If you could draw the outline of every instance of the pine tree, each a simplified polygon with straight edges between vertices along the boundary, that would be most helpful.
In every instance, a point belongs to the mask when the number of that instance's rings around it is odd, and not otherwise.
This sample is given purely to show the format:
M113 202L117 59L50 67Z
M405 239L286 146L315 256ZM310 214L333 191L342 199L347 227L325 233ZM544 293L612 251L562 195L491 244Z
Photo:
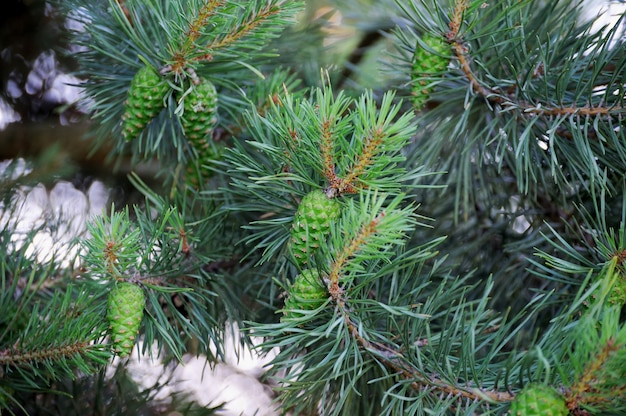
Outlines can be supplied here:
M273 384L281 410L293 414L420 415L424 414L615 415L626 413L626 329L622 308L626 302L626 139L622 128L626 79L623 25L598 29L582 16L583 5L575 1L508 0L496 2L469 0L419 0L374 2L385 14L376 21L364 1L335 2L356 21L368 22L353 50L331 52L326 49L324 19L310 20L311 4L284 0L110 0L106 1L58 0L58 10L83 23L83 30L67 34L82 51L75 56L90 106L95 146L112 146L111 160L130 156L134 164L150 163L159 167L158 184L131 173L130 180L144 201L133 206L115 207L89 223L89 233L79 241L79 268L71 271L33 261L12 239L10 221L3 219L1 275L0 322L0 405L9 413L36 413L44 404L30 399L49 390L61 393L54 403L81 400L76 386L82 383L94 392L87 402L102 403L105 365L118 355L125 356L139 338L143 341L132 353L148 359L154 351L177 366L185 353L202 354L211 365L223 359L226 324L235 321L243 330L242 343L249 343L251 335L264 337L258 352L278 351L265 376ZM139 403L126 401L92 410L123 413ZM118 383L127 383L122 365Z

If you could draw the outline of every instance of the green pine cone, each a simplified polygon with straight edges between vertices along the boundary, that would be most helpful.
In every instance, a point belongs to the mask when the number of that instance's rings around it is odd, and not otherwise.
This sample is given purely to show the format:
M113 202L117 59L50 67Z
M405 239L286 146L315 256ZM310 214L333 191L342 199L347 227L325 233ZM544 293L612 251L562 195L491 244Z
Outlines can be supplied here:
M514 400L511 404L509 413L513 416L567 416L569 411L563 397L552 388L546 385L536 384L531 384L524 388L521 392L516 395Z
M422 40L429 48L424 48L418 43L414 54L411 72L412 87L411 88L411 96L414 107L416 111L420 111L431 95L432 89L429 85L433 76L438 76L445 71L451 58L446 58L449 54L450 46L440 37L425 34Z
M107 318L109 323L110 334L114 350L120 357L124 357L130 354L135 343L135 339L138 332L143 317L145 304L145 295L142 288L132 283L120 282L111 291L108 296Z
M146 66L138 70L131 82L124 108L124 113L122 117L122 135L127 140L132 140L137 138L150 121L158 115L164 106L164 98L169 88L166 82L150 67Z
M208 80L202 79L200 83L192 89L190 93L184 97L184 111L180 121L185 135L190 143L202 158L206 153L206 149L211 148L206 141L217 123L217 110L218 98L215 86Z
M329 198L326 195L322 190L314 190L304 196L297 210L291 230L290 248L293 256L299 266L302 267L307 264L314 252L324 241L333 221L339 218L341 211L341 206L338 200Z
M283 311L283 320L296 319L303 315L299 310L312 310L321 306L328 297L328 293L326 287L320 282L320 273L314 269L305 269L295 279L293 283L289 288Z
M187 167L186 178L188 185L198 188L206 178L211 176L210 171L206 171L203 167L220 158L221 153L211 140L211 134L217 123L217 112L218 98L215 86L209 80L203 79L184 99L184 113L180 120L185 136L197 154L197 159L190 161Z

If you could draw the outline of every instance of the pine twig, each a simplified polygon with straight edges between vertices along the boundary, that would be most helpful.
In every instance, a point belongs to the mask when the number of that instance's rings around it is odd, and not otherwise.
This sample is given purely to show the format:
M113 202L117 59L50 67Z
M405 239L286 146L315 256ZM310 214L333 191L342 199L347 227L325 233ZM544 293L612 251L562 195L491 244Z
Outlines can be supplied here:
M386 135L383 129L379 127L375 129L369 136L364 139L365 143L363 151L347 176L341 181L339 191L341 193L347 193L355 188L354 184L362 174L364 174L368 166L372 164L375 156L383 144L386 137Z
M522 113L527 114L545 116L560 116L575 115L588 116L609 115L617 113L621 114L626 113L626 109L621 106L603 107L605 106L585 106L581 107L575 105L554 107L540 103L533 105L529 103L517 100L511 94L503 95L492 87L483 85L476 76L471 66L467 48L459 35L459 30L461 26L463 13L467 7L467 0L457 0L446 38L452 44L452 48L457 59L460 65L461 70L470 84L473 91L481 96L486 100L492 103L507 107L519 108Z
M362 151L344 178L340 177L336 174L336 167L333 142L335 138L331 128L332 120L327 120L322 123L321 130L321 141L320 148L323 164L323 175L327 178L329 185L329 197L337 195L358 193L357 181L375 161L375 157L379 152L388 136L383 127L374 127L370 133L363 139L364 146Z
M593 394L590 395L586 393L597 391L594 385L598 380L598 373L602 371L606 363L613 353L624 347L615 343L615 339L611 338L605 344L590 362L589 362L580 378L569 390L566 395L566 399L567 407L572 411L580 407L581 404L594 404L590 402L595 401ZM623 395L626 390L626 385L620 389L619 395Z
M494 402L509 402L515 399L515 394L508 392L502 392L491 390L485 390L477 388L464 388L452 385L434 376L426 376L405 360L402 354L391 347L378 343L371 342L362 336L359 332L358 325L354 324L349 312L346 307L342 291L333 292L329 291L334 301L343 317L350 334L364 350L375 355L376 359L380 360L386 367L396 372L405 379L411 381L412 390L419 391L426 387L435 389L446 395L467 399L473 401L483 400L487 399Z
M321 131L320 150L322 158L323 168L323 174L327 179L329 184L329 188L334 195L341 186L342 181L340 177L337 176L336 171L334 148L334 135L332 129L333 120L323 120L321 124Z
M513 393L473 388L463 388L452 385L434 376L426 376L419 371L403 357L402 353L389 346L372 342L362 336L359 330L359 326L354 323L345 301L344 291L339 285L342 270L353 256L369 241L370 237L378 231L378 226L385 215L383 211L368 223L363 225L360 230L341 251L339 255L331 265L328 277L329 284L328 291L333 301L342 315L350 334L364 350L375 355L377 359L382 361L385 366L401 375L405 379L411 381L411 386L414 390L418 391L425 387L433 388L444 394L472 400L485 400L485 398L494 402L510 402L516 397Z
M196 41L200 36L202 28L206 25L210 18L217 14L216 8L217 9L225 4L225 0L209 0L199 11L195 19L191 21L187 30L185 33L184 38L179 50L174 53L173 57L174 63L171 69L173 73L181 73L186 66L189 54L193 51L196 46ZM200 59L203 60L211 60L209 59Z
M0 350L0 365L27 365L31 363L53 360L70 357L82 353L94 345L88 341L78 341L73 343L54 347L46 347L38 350L26 351L21 351L15 348Z
M457 39L459 31L462 24L463 15L468 6L468 0L456 0L455 5L449 26L450 30L447 35L447 38L450 40Z
M280 4L279 4L275 6L266 6L256 14L248 21L238 27L236 31L227 35L220 39L217 39L206 45L206 48L210 50L222 48L232 44L238 40L251 33L262 24L281 12Z
M377 226L385 215L385 212L383 211L367 224L364 224L360 231L341 252L336 260L332 264L330 269L329 278L331 286L338 285L341 274L341 271L349 260L359 249L365 245L371 235L377 232Z

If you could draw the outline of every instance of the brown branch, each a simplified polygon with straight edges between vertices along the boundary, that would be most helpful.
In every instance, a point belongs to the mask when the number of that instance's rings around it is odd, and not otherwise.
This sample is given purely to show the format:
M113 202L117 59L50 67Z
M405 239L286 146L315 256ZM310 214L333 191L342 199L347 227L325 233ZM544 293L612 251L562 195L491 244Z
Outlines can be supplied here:
M524 113L546 116L558 116L577 115L590 116L607 115L618 112L626 112L624 108L620 106L606 107L599 106L595 107L586 106L582 107L575 106L557 107L545 106L541 104L534 105L516 100L510 96L505 96L499 93L494 89L483 85L477 78L472 70L470 63L467 57L467 50L460 39L453 40L453 49L460 65L461 69L471 86L473 91L492 103L507 107L514 107L518 108Z
M608 115L617 112L626 112L622 106L605 107L600 106L594 107L587 106L581 107L574 105L562 107L557 107L547 106L540 104L533 105L525 102L521 102L510 96L505 96L501 94L493 88L483 85L474 74L467 56L467 50L459 36L459 30L462 23L463 14L467 7L467 0L456 0L455 7L449 25L449 30L446 36L452 46L461 69L471 86L473 91L492 103L501 105L505 107L514 107L519 108L522 112L530 114L546 116L556 116L579 115L589 116ZM543 74L544 68L540 67L535 72Z
M466 56L467 50L460 40L458 40L453 43L453 49L463 72L475 92L481 95L485 98L497 103L503 102L504 98L497 94L492 90L482 85L474 75L469 62Z
M482 400L487 399L496 402L508 402L513 400L515 396L513 393L473 388L464 388L452 385L436 377L424 375L406 360L402 354L392 347L379 343L370 341L361 335L358 328L360 326L354 324L345 303L344 292L343 288L339 286L341 271L350 259L366 242L369 237L377 231L379 223L386 213L382 212L368 223L363 225L361 229L348 245L343 248L335 261L331 264L328 279L328 291L333 301L342 315L351 337L356 340L362 349L375 355L385 366L401 375L405 379L411 381L411 386L414 390L418 391L424 388L433 388L444 394L472 400ZM428 341L420 340L424 345Z

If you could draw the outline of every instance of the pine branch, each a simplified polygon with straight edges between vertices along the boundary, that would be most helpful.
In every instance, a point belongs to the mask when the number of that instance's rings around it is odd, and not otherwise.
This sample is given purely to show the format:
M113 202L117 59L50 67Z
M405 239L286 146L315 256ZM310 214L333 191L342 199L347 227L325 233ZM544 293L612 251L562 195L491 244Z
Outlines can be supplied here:
M16 372L33 388L41 387L51 380L59 380L65 377L76 377L76 369L86 374L94 374L110 359L111 355L107 345L100 342L104 335L106 327L103 321L101 304L93 302L93 298L84 287L78 288L70 284L63 291L56 289L50 299L42 299L34 306L29 304L32 295L18 300L24 306L18 313L28 315L25 322L12 321L6 328L13 331L4 331L0 340L0 363L3 367L6 376Z
M614 354L621 349L626 347L623 345L619 345L614 338L609 338L600 349L595 356L590 359L580 377L570 388L567 392L566 397L568 408L572 411L583 406L606 406L616 397L626 397L626 386L612 388L611 395L606 395L607 391L598 390L597 385L603 381L603 372L607 371L607 363Z
M58 346L53 346L32 350L26 350L22 349L17 345L8 349L0 350L0 365L20 366L24 367L39 363L44 363L52 361L57 361L70 358L80 354L84 355L88 354L91 349L96 350L101 349L89 341L76 341L76 342Z
M249 16L246 16L247 20L242 22L238 22L231 32L220 38L215 39L207 44L206 48L210 50L214 50L226 47L242 40L247 36L249 36L259 29L261 25L266 24L271 21L273 17L279 16L283 9L282 6L289 2L283 1L276 1L276 3L268 2L262 8L257 11L252 11Z
M384 198L379 198L374 194L366 192L367 198L362 193L358 204L349 204L344 207L343 222L338 225L331 239L329 251L334 252L333 260L328 267L328 276L324 279L331 301L335 308L329 308L324 302L315 311L297 310L302 318L296 320L292 318L270 331L273 337L278 331L289 334L296 330L284 325L292 321L300 326L309 325L321 325L317 329L328 337L329 331L335 332L340 323L333 320L322 324L324 310L336 309L348 336L373 359L391 371L390 376L403 378L416 394L421 394L425 389L430 394L476 402L505 403L513 400L516 394L492 389L469 387L470 381L466 381L467 385L446 381L433 373L428 374L425 369L408 359L403 352L412 349L407 345L395 345L366 324L366 319L359 319L357 310L365 310L359 303L364 301L354 289L365 283L356 281L372 279L372 269L363 266L368 263L375 264L375 259L388 258L392 251L381 250L381 246L388 249L392 243L401 244L402 239L398 238L411 222L409 209L398 210L397 207L402 198L397 198L389 204L383 204ZM398 306L397 315L428 320L431 316L414 312L416 306L407 307ZM512 329L511 324L488 327L483 333L506 333ZM289 342L280 337L274 342L268 342L267 346L309 343L294 339ZM324 251L317 264L321 269L327 269L320 259L329 257ZM394 306L388 305L384 308L387 313L394 310ZM420 346L429 345L428 340L417 341ZM458 314L468 307L461 302ZM305 338L307 332L299 330L295 332ZM381 336L381 341L372 341L371 337ZM254 328L263 332L271 327ZM295 389L299 384L297 380L293 380ZM276 362L279 368L287 364ZM397 265L401 262L393 263L389 258L389 263Z
M615 128L621 115L623 100L621 93L609 94L607 90L620 91L623 81L611 68L623 66L624 56L610 41L618 36L617 27L606 34L593 32L589 22L580 22L580 5L560 3L514 2L486 4L478 1L456 2L456 9L430 8L435 2L424 0L403 8L413 26L399 33L406 73L411 74L414 56L445 59L450 56L435 49L417 54L427 47L423 37L436 36L449 44L453 60L443 71L437 70L429 76L411 76L406 84L417 88L423 81L429 88L428 102L438 104L419 114L420 129L413 152L408 152L411 163L428 165L447 172L441 179L447 186L453 200L455 221L480 220L480 206L502 205L501 196L518 192L518 198L525 199L530 212L539 212L546 199L562 206L563 199L573 197L568 191L575 182L605 188L610 192L619 188L624 164L623 131ZM516 190L506 189L512 181L518 185ZM576 188L583 198L588 189ZM575 112L579 109L592 111L587 115ZM541 113L555 109L555 115ZM536 222L531 229L537 231L540 226ZM503 100L504 105L489 100Z
M194 220L195 202L184 195L177 195L175 202L182 208L176 209L169 201L148 188L145 184L135 177L133 181L138 189L145 193L147 201L146 207L151 207L154 217L138 208L134 209L134 221L131 221L129 211L113 212L110 217L98 217L88 226L92 237L84 242L85 251L83 258L85 268L94 285L108 289L115 285L115 281L130 282L143 288L146 301L142 330L145 346L155 342L180 360L191 337L200 340L200 350L212 359L223 354L222 343L223 322L227 319L238 322L247 310L242 304L240 293L231 288L237 271L229 271L227 279L222 276L223 271L212 269L211 265L221 260L219 256L233 256L232 250L210 235L219 235L222 224L214 207L205 204L197 214L201 219ZM107 256L103 256L112 241L117 242L115 273L111 274ZM213 241L213 243L199 245L199 241Z
M49 381L96 371L111 355L111 346L100 342L112 333L103 319L110 292L130 283L143 315L138 320L145 345L139 356L150 355L150 344L181 361L184 353L204 353L210 362L224 357L224 323L234 321L246 329L246 335L265 339L260 349L276 356L267 368L285 412L339 414L504 414L526 388L540 383L575 414L620 412L625 409L626 332L623 316L626 245L625 170L623 72L626 62L616 29L592 34L590 23L580 22L577 2L454 0L394 0L403 13L389 20L399 23L393 56L385 56L397 79L379 78L395 92L333 90L326 72L310 91L297 83L300 51L309 49L313 39L289 33L276 44L270 43L291 20L303 2L223 0L110 0L106 2L59 0L85 26L78 38L81 73L90 79L84 88L103 139L116 141L115 153L132 153L134 161L151 161L165 180L162 189L152 189L133 175L130 183L146 198L141 204L95 219L82 246L80 276L35 270L29 261L9 256L0 263L4 290L0 299L0 408L13 385L49 386ZM117 137L132 80L144 68L157 70L139 74L159 87L158 98L134 94L159 113L138 113L151 121L127 144ZM189 99L201 83L217 86L210 98L218 123L192 143L184 124L190 109L207 108ZM200 175L210 172L195 189L178 177L190 164ZM411 109L398 98L408 89L423 101ZM60 296L69 278L85 285L67 297ZM227 149L214 159L208 149L218 140ZM282 60L273 60L276 46L287 44ZM306 62L337 64L324 54ZM12 238L1 234L1 248L13 248Z
M586 106L582 107L574 105L557 107L553 107L540 103L532 104L515 99L514 92L504 96L494 88L484 85L477 77L471 67L470 63L471 57L468 56L468 49L464 45L462 40L454 39L453 44L453 49L463 71L474 92L479 94L486 100L493 104L497 104L503 107L503 112L509 109L513 109L526 116L530 115L551 116L569 116L574 115L595 117L598 116L619 116L626 112L625 108L619 105L603 106Z
M496 403L511 402L515 397L514 393L456 386L446 382L434 376L428 376L408 362L398 350L379 343L374 343L369 341L361 335L362 328L353 322L344 301L341 297L342 292L333 290L332 282L329 291L344 318L346 325L350 334L364 350L370 353L387 367L395 372L406 380L410 382L411 388L416 392L420 392L427 388L435 393L451 397L467 399L473 401L481 401L486 400Z
M331 199L345 193L365 192L371 189L397 195L401 184L412 186L422 174L420 168L408 172L402 162L406 159L402 152L415 129L412 114L400 114L400 106L394 103L394 93L384 94L379 106L371 92L366 92L357 101L340 91L336 96L326 82L323 87L312 90L306 99L287 91L280 95L278 101L272 101L270 109L262 115L256 112L246 113L247 128L254 139L244 145L236 145L225 154L226 162L234 168L229 172L233 186L230 192L241 198L229 207L237 212L258 213L246 227L255 231L244 242L255 243L255 248L264 250L261 262L265 262L284 249L289 238L288 231L301 197L313 189L323 189ZM282 270L289 257L277 256L276 267ZM343 175L349 178L351 184L344 180ZM376 133L374 140L368 138Z
M347 246L341 249L337 258L333 262L330 269L329 279L331 283L331 295L333 292L333 286L338 285L342 272L350 258L354 256L357 251L363 249L366 244L370 243L372 235L379 231L378 225L385 216L385 211L382 211L372 220L368 223L363 225L358 234L351 240Z
M449 25L449 31L446 35L447 39L451 41L455 39L459 36L459 31L463 23L464 14L468 7L468 0L455 0L454 6L452 14Z
M342 185L342 180L336 175L335 154L335 148L334 144L336 140L332 130L332 127L335 121L331 119L332 120L321 120L321 126L320 128L321 132L320 149L323 166L323 174L329 182L330 189L337 190L344 188L344 192L348 192L353 193L355 190Z
M181 73L188 65L187 61L193 50L197 47L196 43L204 28L209 22L211 18L219 12L219 8L224 6L225 0L209 0L199 9L197 14L193 20L189 22L189 26L186 31L178 49L172 53L172 59L174 63L170 66L173 73ZM200 61L204 60L211 61L211 56L207 55L196 59Z
M328 193L332 195L353 194L368 186L379 190L389 186L386 176L395 176L390 167L403 161L404 157L400 156L401 150L406 144L406 139L414 131L409 114L403 114L396 118L399 113L399 106L393 104L394 96L393 92L387 92L382 98L379 109L376 105L371 93L364 94L347 116L342 116L345 121L352 120L354 129L347 148L343 142L344 138L334 133L331 128L332 124L337 121L323 119L321 126L321 151L324 168L323 174L328 179L329 187ZM337 174L337 170L343 171L343 177ZM341 117L341 113L336 113L335 117ZM347 154L342 155L343 148ZM335 165L340 163L340 169Z
M462 23L463 15L468 6L468 0L456 0L452 17L449 26L449 31L446 35L447 40L451 43L461 69L471 86L473 91L493 104L497 104L503 107L503 111L514 109L525 116L533 115L548 116L567 116L574 115L595 117L609 115L618 117L626 111L621 105L615 104L608 106L589 106L565 105L554 107L547 104L538 102L534 104L517 100L513 91L504 96L498 89L486 85L478 79L470 63L472 59L467 48L459 34ZM538 77L543 75L543 67L538 67L533 74Z
M73 33L72 41L85 49L80 58L80 75L88 79L84 86L90 99L89 106L98 123L96 147L103 146L105 141L110 141L110 133L119 131L121 118L130 119L124 105L130 92L129 87L138 71L147 66L159 73L159 85L166 85L163 97L156 97L158 109L154 114L134 113L145 125L140 124L130 144L116 140L109 156L114 157L131 154L133 164L156 156L162 165L187 165L194 154L181 127L182 109L191 84L198 84L202 79L216 84L219 102L218 130L240 128L233 123L241 114L241 108L247 104L240 94L250 83L250 73L260 74L258 69L274 52L267 48L267 43L293 22L293 16L301 7L301 2L270 0L247 2L239 1L203 0L181 3L158 0L125 2L110 1L110 11L101 3L82 4L82 0L62 0L63 6L74 19L83 24L84 30ZM170 169L165 168L163 176L167 182L176 180ZM141 103L141 99L133 101L135 109Z

